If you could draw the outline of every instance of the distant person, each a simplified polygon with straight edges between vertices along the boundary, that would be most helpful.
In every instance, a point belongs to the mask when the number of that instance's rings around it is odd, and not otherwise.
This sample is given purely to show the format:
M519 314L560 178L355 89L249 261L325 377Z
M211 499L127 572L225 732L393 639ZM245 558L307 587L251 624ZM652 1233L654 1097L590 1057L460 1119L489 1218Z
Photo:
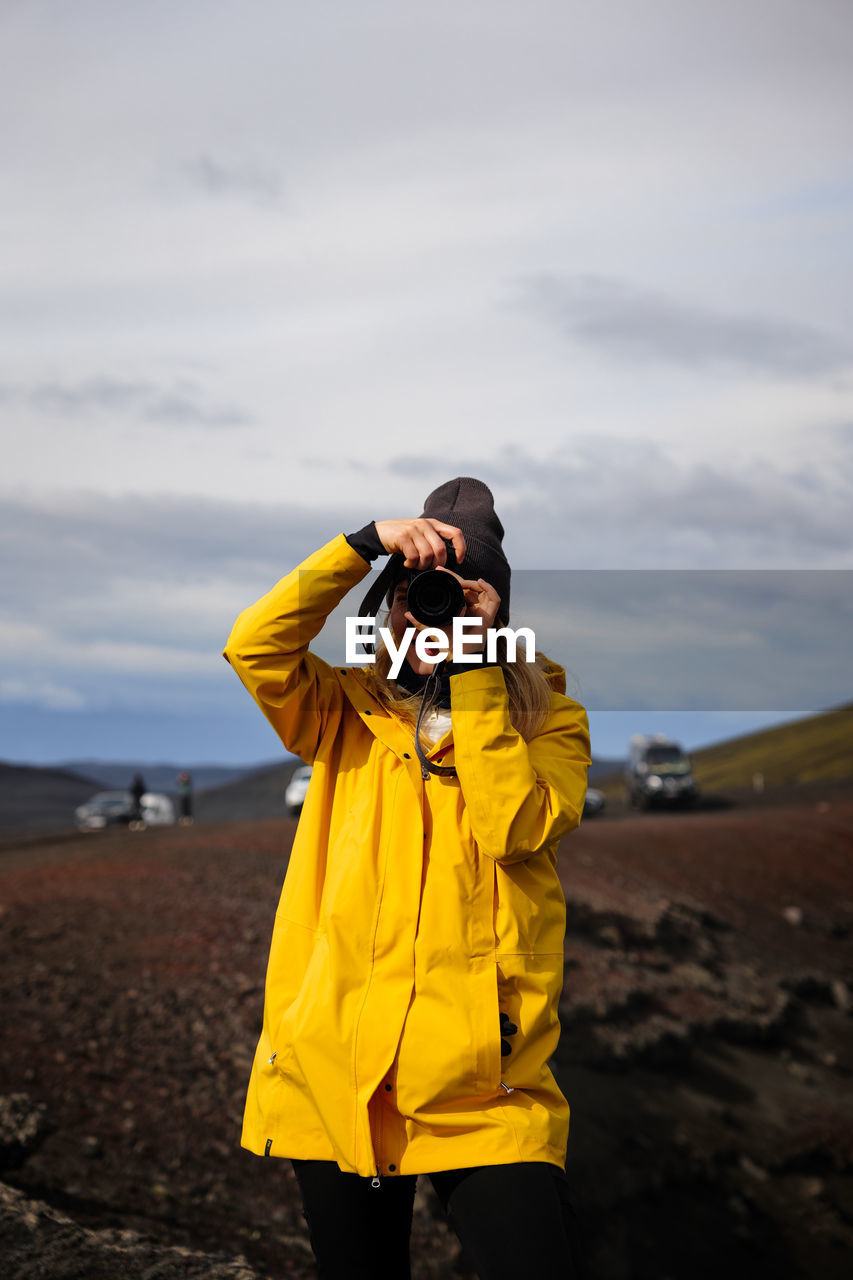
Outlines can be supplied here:
M193 824L193 816L192 777L188 771L181 771L177 777L179 796L179 807L180 811L179 824L184 826Z
M263 1023L245 1109L242 1144L257 1155L290 1158L299 1185L311 1245L324 1280L352 1280L354 1276L410 1277L409 1241L417 1175L427 1175L480 1280L577 1280L583 1273L575 1197L565 1167L570 1108L548 1063L558 1044L566 907L556 864L556 844L580 822L590 758L586 711L566 695L564 669L539 652L532 663L511 660L504 637L497 639L494 660L481 661L490 631L509 622L510 572L491 492L480 480L461 476L434 490L419 517L378 520L355 534L335 536L237 619L224 653L288 749L314 768L293 846L273 933ZM391 557L361 606L372 617L385 599L396 642L434 598L448 599L440 618L468 618L470 665L454 651L433 666L410 649L393 679L389 649L380 648L372 667L332 667L308 648L325 621L378 555ZM433 569L416 600L412 576Z
M147 787L143 777L140 773L136 773L133 778L130 789L130 793L132 801L131 816L131 827L135 827L143 824L142 802L142 798L147 791Z

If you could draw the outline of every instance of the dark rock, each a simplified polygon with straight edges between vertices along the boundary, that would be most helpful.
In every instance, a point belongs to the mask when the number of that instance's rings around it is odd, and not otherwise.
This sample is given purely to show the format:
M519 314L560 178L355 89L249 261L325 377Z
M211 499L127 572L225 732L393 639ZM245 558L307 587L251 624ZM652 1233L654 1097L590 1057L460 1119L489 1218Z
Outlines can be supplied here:
M27 1093L20 1092L0 1097L0 1170L6 1171L20 1167L31 1153L35 1152L54 1127L48 1117L46 1107L33 1101Z
M89 1230L77 1224L69 1217L44 1202L27 1198L22 1192L0 1183L0 1237L5 1275L22 1280L99 1280L187 1280L191 1277L207 1280L260 1280L260 1276L241 1256L234 1258L200 1252L181 1247L161 1245L130 1230Z
M834 1001L831 980L822 976L808 973L782 979L779 985L807 1003L819 1005L832 1005Z

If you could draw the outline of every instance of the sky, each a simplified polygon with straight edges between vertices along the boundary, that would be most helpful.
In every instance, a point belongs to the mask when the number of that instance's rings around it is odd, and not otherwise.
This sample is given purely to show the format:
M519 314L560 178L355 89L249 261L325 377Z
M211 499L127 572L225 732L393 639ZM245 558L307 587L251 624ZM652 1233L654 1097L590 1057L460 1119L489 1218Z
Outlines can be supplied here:
M120 0L9 0L0 8L1 202L0 759L40 762L77 758L246 762L275 758L279 744L220 654L235 616L318 546L373 519L419 514L428 490L454 475L477 475L491 486L506 533L516 612L523 603L589 713L596 755L622 755L629 733L677 730L688 747L850 700L853 441L852 81L853 15L843 0L647 0L468 2L173 0L139 5ZM327 629L318 645L334 661L339 637Z

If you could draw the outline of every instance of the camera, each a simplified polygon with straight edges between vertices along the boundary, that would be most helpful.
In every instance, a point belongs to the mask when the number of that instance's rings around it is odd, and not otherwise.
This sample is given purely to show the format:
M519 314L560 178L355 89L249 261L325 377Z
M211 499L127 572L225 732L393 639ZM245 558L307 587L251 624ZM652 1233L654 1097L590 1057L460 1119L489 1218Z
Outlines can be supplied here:
M454 617L461 615L466 605L464 591L456 578L438 569L413 570L409 577L406 608L422 625L442 628L450 625ZM445 540L447 551L446 567L457 572L458 567L453 544Z

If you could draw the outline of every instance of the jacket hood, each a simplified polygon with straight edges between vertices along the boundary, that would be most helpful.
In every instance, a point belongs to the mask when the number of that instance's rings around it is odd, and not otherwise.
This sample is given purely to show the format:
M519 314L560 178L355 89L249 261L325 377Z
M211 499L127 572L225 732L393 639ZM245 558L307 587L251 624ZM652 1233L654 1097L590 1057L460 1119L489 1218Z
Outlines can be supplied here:
M547 665L544 670L545 677L553 691L565 695L566 693L566 684L565 669L559 664L546 657Z

